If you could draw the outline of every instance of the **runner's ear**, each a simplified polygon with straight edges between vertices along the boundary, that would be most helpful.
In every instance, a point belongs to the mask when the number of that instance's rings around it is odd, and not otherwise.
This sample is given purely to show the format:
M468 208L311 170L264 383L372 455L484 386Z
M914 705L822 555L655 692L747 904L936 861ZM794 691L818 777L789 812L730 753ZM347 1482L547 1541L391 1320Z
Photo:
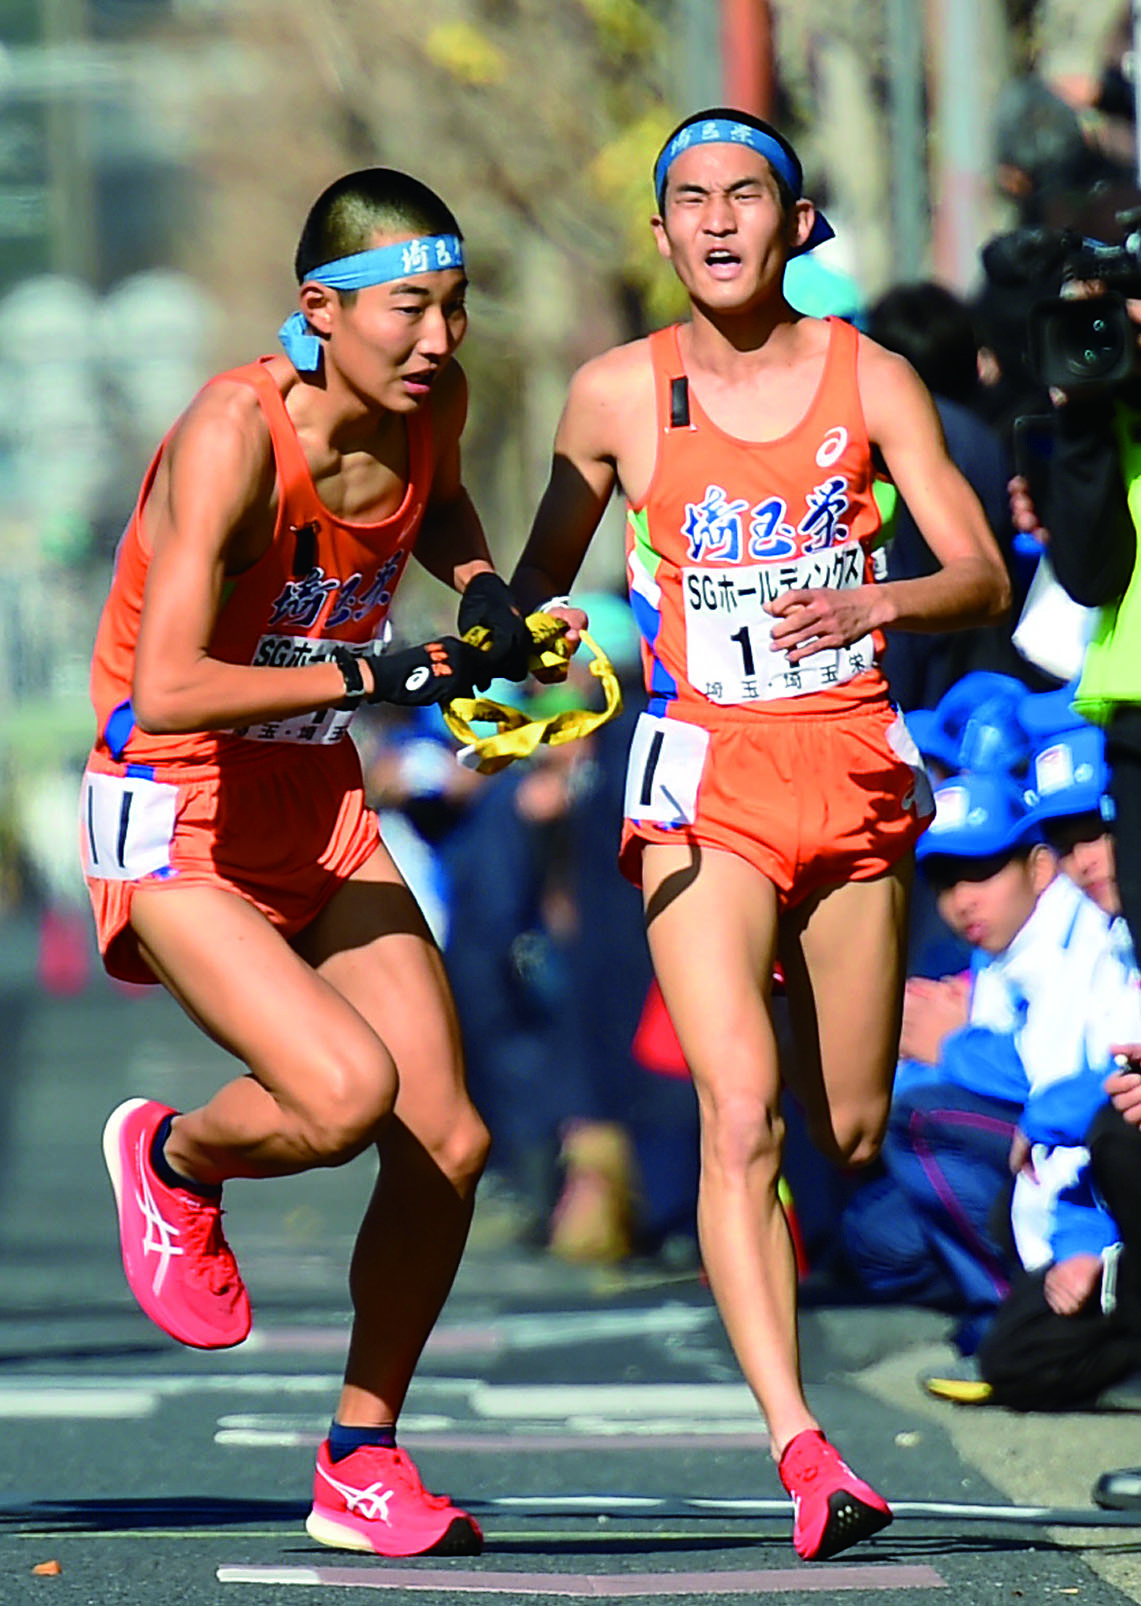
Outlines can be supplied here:
M320 334L327 335L331 332L333 308L335 304L339 306L339 298L336 292L323 285L313 282L306 282L299 290L299 304L303 314L313 330Z
M795 202L791 222L791 243L794 250L798 250L806 244L816 223L816 212L814 204L809 200L801 198Z

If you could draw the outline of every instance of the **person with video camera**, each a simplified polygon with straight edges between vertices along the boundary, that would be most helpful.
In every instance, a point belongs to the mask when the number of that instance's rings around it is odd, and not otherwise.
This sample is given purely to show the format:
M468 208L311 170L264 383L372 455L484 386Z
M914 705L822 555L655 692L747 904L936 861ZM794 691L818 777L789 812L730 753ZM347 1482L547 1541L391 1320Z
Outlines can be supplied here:
M1034 306L1028 331L1030 358L1054 405L1050 447L1042 483L1031 488L1024 469L1011 483L1012 513L1018 529L1045 528L1051 565L1062 588L1075 602L1098 610L1073 702L1079 713L1105 728L1118 830L1118 873L1123 909L1135 947L1141 948L1141 569L1137 564L1141 498L1141 257L1133 234L1122 246L1106 247L1083 241L1067 254L1062 296Z
M1073 702L1079 713L1104 727L1114 809L1118 883L1122 909L1136 952L1141 934L1141 567L1137 563L1141 516L1141 266L1135 233L1122 245L1075 253L1059 301L1039 305L1032 316L1029 349L1055 408L1052 448L1043 487L1032 496L1025 476L1012 480L1012 512L1017 527L1030 530L1040 523L1048 530L1049 553L1058 582L1076 602L1099 610ZM1121 1045L1105 1087L1109 1097L1085 1138L1090 1151L1126 1148L1135 1167L1141 1156L1141 1044ZM1120 1468L1103 1473L1092 1492L1097 1504L1118 1508L1141 1508L1141 1468Z

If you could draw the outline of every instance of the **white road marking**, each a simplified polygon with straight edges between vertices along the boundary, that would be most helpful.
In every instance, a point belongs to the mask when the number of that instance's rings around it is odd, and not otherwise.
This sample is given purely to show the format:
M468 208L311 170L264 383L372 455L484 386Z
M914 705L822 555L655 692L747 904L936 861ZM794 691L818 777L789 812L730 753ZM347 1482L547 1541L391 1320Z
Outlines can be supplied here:
M711 1383L693 1384L604 1384L500 1385L479 1383L471 1395L471 1406L481 1417L498 1419L523 1417L547 1421L589 1417L595 1422L683 1418L700 1421L708 1428L711 1418L747 1421L754 1429L758 1421L758 1407L747 1385Z
M18 1388L7 1385L0 1387L0 1419L52 1419L75 1418L110 1420L140 1419L152 1415L158 1406L158 1394L152 1389L57 1387L50 1386L30 1388L25 1384Z

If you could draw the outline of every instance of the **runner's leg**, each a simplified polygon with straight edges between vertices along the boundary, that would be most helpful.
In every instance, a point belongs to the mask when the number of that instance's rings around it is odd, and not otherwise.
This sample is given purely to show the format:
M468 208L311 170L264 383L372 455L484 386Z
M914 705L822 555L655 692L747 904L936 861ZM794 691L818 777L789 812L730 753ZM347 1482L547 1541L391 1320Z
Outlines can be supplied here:
M823 1154L842 1166L866 1164L877 1155L888 1117L901 1020L908 904L912 867L910 858L873 880L841 884L821 891L792 908L782 919L780 946L796 1051L786 1079L803 1106L814 1142Z
M396 1068L391 1054L366 1020L286 942L262 914L237 895L215 887L138 889L132 902L132 924L147 962L188 1013L218 1042L246 1064L250 1074L227 1083L204 1106L177 1116L164 1153L175 1170L206 1184L231 1178L284 1175L346 1161L374 1141L396 1097Z
M400 1079L394 1118L379 1135L380 1174L358 1236L350 1272L354 1319L344 1387L336 1417L345 1426L394 1422L414 1368L451 1287L468 1234L476 1185L486 1157L489 1135L466 1094L457 1021L440 957L415 902L383 847L332 899L299 941L299 949L324 979L352 1004L393 1056Z
M798 1367L795 1266L787 1225L777 1195L783 1134L779 1103L780 1075L768 1001L777 936L778 896L770 880L734 853L687 844L648 844L643 853L643 878L649 940L654 967L697 1090L701 1117L701 1169L698 1220L704 1263L734 1351L769 1425L774 1459L797 1433L819 1426L804 1398Z

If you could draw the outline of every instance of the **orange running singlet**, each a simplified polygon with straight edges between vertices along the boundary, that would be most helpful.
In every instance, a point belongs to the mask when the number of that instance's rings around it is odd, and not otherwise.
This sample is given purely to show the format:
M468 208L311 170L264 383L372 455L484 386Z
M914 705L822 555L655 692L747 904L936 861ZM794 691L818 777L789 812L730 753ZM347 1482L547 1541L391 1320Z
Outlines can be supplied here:
M784 591L806 587L852 587L872 581L871 550L881 522L872 492L873 466L857 385L858 333L849 325L833 318L821 382L805 416L789 433L774 441L752 442L732 438L706 418L684 374L676 325L650 335L658 424L658 451L651 483L642 505L627 508L627 560L632 604L644 638L648 689L654 701L685 703L688 717L703 717L711 705L758 706L823 693L823 701L799 706L835 709L886 691L875 661L883 642L872 635L842 650L821 652L793 667L768 645L772 620L763 607Z
M346 735L351 713L331 709L235 731L155 735L137 729L129 700L149 557L141 517L167 441L163 442L148 472L116 557L114 577L97 636L90 683L98 730L83 782L80 819L81 852L105 966L111 974L130 981L154 981L130 930L130 902L137 886L215 885L247 899L288 937L307 925L342 884L374 854L380 839L374 816L366 806L358 752ZM398 581L419 533L431 481L430 421L426 411L408 415L408 482L399 509L383 521L356 524L337 517L321 502L281 394L264 359L216 377L253 387L270 431L276 469L278 508L272 540L262 558L230 584L208 649L225 662L272 665L304 664L326 656L333 642L363 644L380 637Z
M408 484L401 505L393 515L378 523L355 523L335 517L321 502L283 399L264 358L211 379L242 383L254 389L270 431L277 473L278 509L272 543L258 562L231 582L208 649L210 656L236 664L293 665L314 661L329 654L325 643L366 643L380 637L395 589L422 522L431 473L430 421L426 411L408 415ZM165 439L147 471L136 507L118 548L112 587L97 631L91 675L91 695L97 719L96 751L129 761L215 760L239 738L324 744L342 736L351 716L333 709L239 732L152 736L138 730L123 706L129 699L149 554L142 533L142 513L166 445Z
M650 704L635 730L628 771L621 868L636 883L645 842L701 842L739 854L772 880L786 905L820 886L880 875L914 843L932 809L918 752L890 703L877 659L884 642L876 631L842 649L820 651L795 666L770 646L772 619L764 605L792 588L854 588L874 581L872 550L881 524L873 495L873 462L857 386L858 333L833 318L821 381L805 415L791 431L774 441L752 442L732 438L704 415L684 373L676 325L650 335L659 440L654 471L644 501L627 509L627 562L632 609L639 624Z

